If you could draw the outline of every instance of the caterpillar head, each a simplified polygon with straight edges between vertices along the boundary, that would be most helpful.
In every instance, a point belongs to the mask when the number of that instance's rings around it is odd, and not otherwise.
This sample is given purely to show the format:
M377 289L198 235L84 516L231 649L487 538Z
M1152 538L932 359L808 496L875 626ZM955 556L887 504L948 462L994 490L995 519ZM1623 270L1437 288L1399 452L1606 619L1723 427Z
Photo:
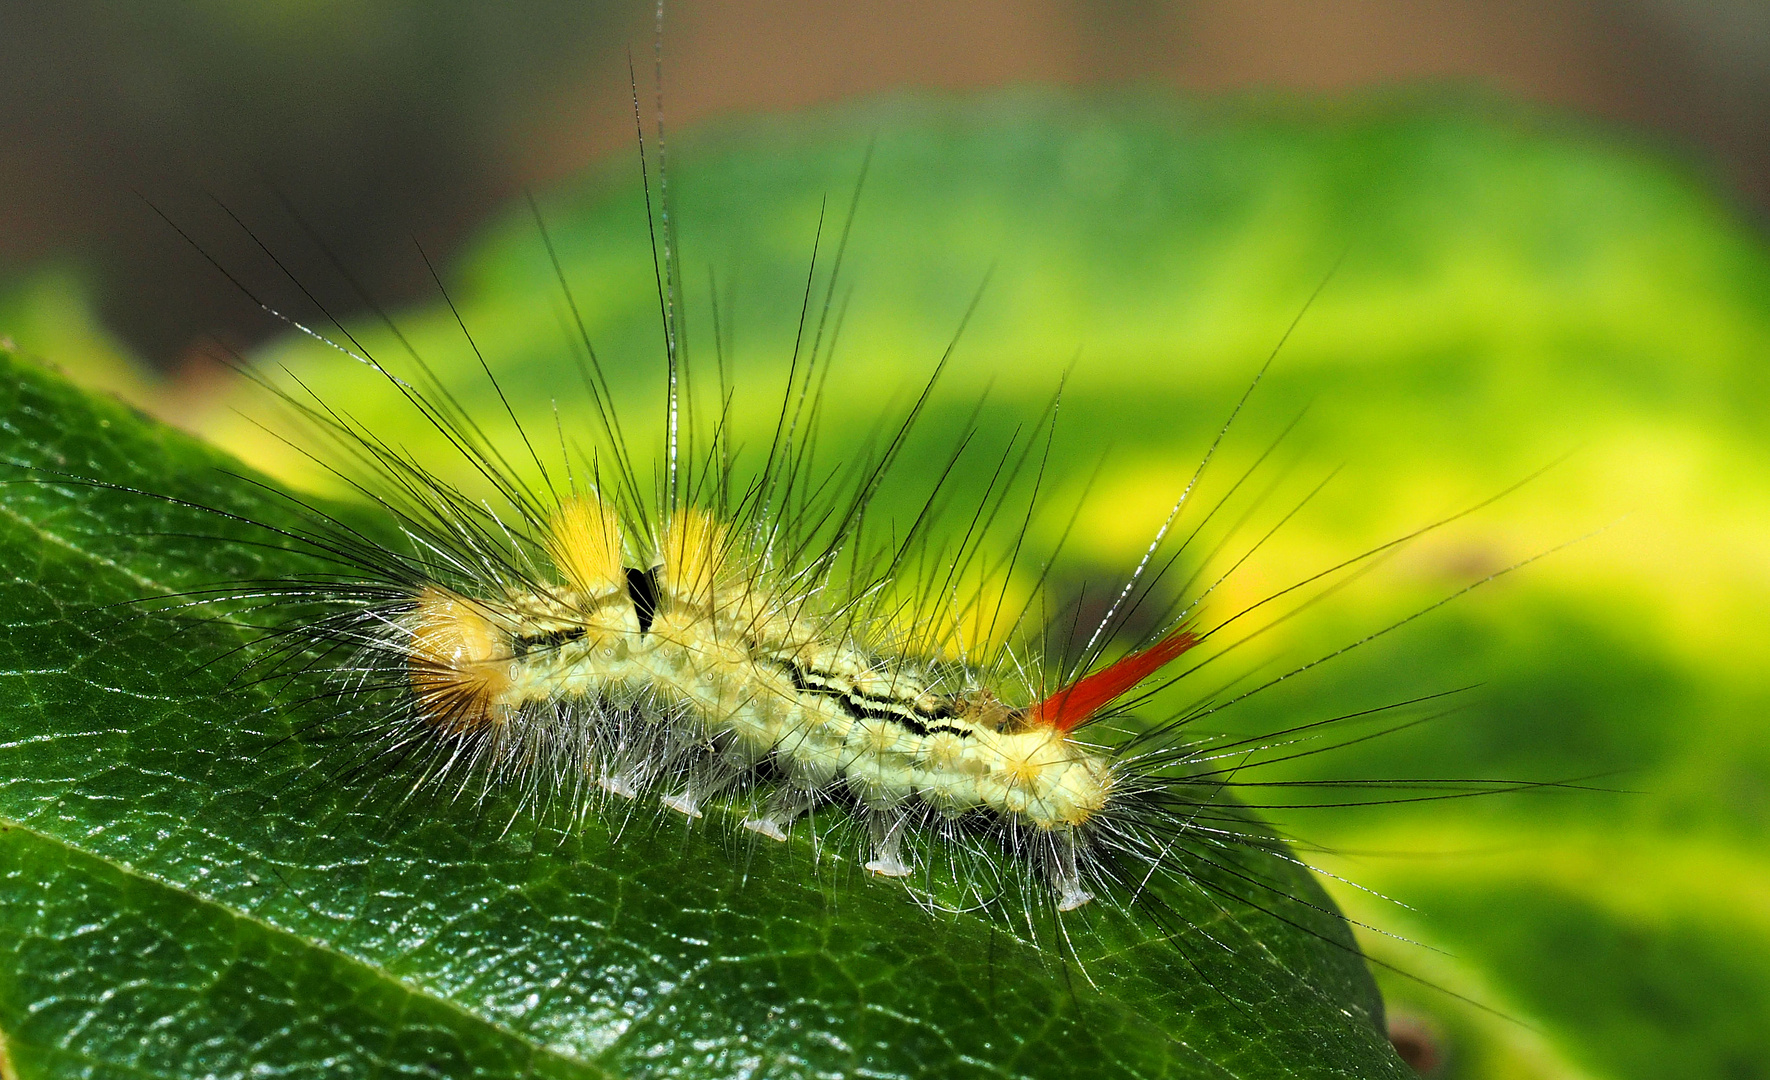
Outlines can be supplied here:
M428 585L419 594L409 627L409 675L419 717L449 733L461 733L504 722L505 715L497 699L510 688L513 653L510 635L493 621L483 606L441 587Z

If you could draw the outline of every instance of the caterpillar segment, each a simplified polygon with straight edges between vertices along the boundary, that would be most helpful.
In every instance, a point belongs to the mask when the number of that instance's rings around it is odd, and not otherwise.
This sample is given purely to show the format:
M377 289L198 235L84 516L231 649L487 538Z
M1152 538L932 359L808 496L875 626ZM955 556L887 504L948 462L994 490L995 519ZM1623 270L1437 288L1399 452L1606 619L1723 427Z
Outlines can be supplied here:
M1075 865L1078 836L1111 799L1115 774L1110 757L1070 737L1082 721L1194 643L1190 634L1179 634L1071 685L1034 706L1015 710L984 689L944 690L929 664L832 644L763 595L754 575L733 561L727 528L702 510L679 510L662 528L659 566L643 572L625 564L621 524L612 509L593 499L576 497L552 516L544 545L562 582L555 588L494 598L469 598L434 585L421 589L409 619L411 689L419 717L444 732L498 732L526 718L587 729L576 734L599 751L582 759L591 779L610 793L633 799L656 787L663 806L699 818L703 801L753 777L765 761L784 779L743 824L762 836L785 841L790 824L840 785L860 804L868 822L873 848L866 870L898 878L914 872L901 850L907 812L919 803L949 817L987 812L1031 831L1049 851L1049 877L1063 911L1089 902Z

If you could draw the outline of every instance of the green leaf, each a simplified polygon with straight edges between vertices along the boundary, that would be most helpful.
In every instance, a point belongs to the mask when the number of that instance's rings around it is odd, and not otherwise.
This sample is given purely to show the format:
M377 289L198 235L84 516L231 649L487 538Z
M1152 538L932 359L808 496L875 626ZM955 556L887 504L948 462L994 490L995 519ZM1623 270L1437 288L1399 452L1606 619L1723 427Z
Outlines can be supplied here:
M731 829L599 817L562 829L503 804L401 799L397 785L328 775L327 743L303 725L314 718L237 675L243 632L218 622L177 621L139 602L227 580L299 572L305 558L197 505L272 524L291 520L291 509L212 450L9 358L0 385L0 458L12 466L0 511L5 698L0 715L0 847L5 848L0 1023L18 1076L360 1074L715 1077L737 1075L1332 1077L1403 1075L1380 1031L1381 1005L1339 919L1295 904L1273 916L1198 892L1173 894L1173 934L1105 907L1069 921L1067 957L1047 928L924 909L899 884L871 879L838 852L741 841ZM1281 887L1327 905L1317 886L1290 864L1250 855L1247 870L1280 875Z

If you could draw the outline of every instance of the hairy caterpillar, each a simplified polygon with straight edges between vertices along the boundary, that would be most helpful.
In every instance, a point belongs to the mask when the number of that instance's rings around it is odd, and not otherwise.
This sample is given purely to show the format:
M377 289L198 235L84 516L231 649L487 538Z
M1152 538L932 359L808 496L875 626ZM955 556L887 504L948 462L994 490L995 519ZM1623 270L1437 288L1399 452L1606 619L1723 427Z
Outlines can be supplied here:
M253 610L293 611L270 631L278 646L252 665L265 678L322 671L364 763L396 760L445 793L508 787L537 803L561 799L578 814L627 800L693 819L718 802L751 834L780 842L821 807L838 811L857 833L856 862L876 876L911 879L925 901L990 908L1009 892L1062 915L1104 896L1120 906L1146 900L1152 878L1189 879L1179 854L1194 846L1268 848L1272 840L1222 803L1263 756L1283 758L1348 716L1317 719L1254 737L1194 737L1190 725L1216 703L1153 725L1128 713L1169 665L1255 610L1391 550L1415 532L1341 562L1205 627L1199 606L1229 574L1196 590L1210 560L1200 561L1179 601L1157 599L1153 584L1172 571L1223 503L1201 509L1199 525L1174 545L1215 443L1097 623L1071 628L1082 647L1066 655L1035 596L1004 617L1008 595L952 597L976 583L971 571L1052 414L1004 450L957 546L938 548L944 486L973 433L963 432L906 537L867 535L870 501L893 468L946 363L858 462L827 469L817 459L836 272L812 321L815 254L789 380L759 467L747 467L731 433L734 394L721 360L712 421L698 414L681 342L673 238L653 221L666 356L660 463L648 490L594 344L584 338L581 375L601 431L592 450L561 429L555 451L514 418L514 457L423 366L411 382L361 348L294 325L378 374L448 443L491 495L469 494L326 401L271 388L344 453L325 469L392 516L403 543L391 546L308 506L311 529L280 534L337 568L312 578L222 585L192 603L248 599ZM1023 511L1008 512L1011 557L983 577L998 579L1022 556L1037 486ZM1116 641L1133 612L1158 602L1173 605L1128 646ZM1496 787L1475 782L1413 785L1440 797ZM1219 435L1219 442L1261 379L1254 378ZM487 367L485 389L505 397ZM1048 574L1050 556L1028 560ZM577 306L561 274L564 304Z

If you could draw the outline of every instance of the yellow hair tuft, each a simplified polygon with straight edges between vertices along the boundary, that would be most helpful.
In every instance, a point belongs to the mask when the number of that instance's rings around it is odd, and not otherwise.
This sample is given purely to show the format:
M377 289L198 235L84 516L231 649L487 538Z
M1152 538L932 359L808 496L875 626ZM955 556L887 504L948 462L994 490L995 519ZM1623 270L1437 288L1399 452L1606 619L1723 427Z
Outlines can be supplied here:
M679 509L665 526L662 547L663 566L661 576L668 592L675 597L697 604L713 603L715 586L724 575L728 535L724 525L702 510L690 507Z
M563 502L550 521L548 528L548 550L558 569L572 587L584 595L597 595L626 588L622 556L622 535L618 518L612 509L594 497L575 497Z

